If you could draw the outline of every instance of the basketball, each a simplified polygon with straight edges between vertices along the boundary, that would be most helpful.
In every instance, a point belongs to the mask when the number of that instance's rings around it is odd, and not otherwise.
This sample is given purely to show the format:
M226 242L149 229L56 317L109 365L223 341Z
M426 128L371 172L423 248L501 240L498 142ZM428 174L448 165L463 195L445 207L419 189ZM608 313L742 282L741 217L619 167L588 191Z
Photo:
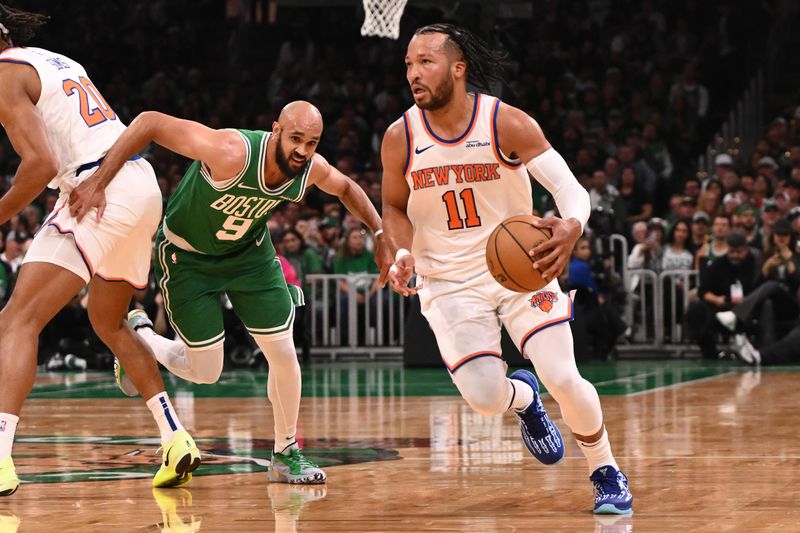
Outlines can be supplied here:
M486 250L486 260L489 271L497 282L509 290L522 293L531 292L542 289L548 282L542 278L542 271L533 268L534 258L528 255L529 250L551 237L551 230L538 228L533 224L540 218L532 215L521 215L509 218L499 224L491 234L488 240Z

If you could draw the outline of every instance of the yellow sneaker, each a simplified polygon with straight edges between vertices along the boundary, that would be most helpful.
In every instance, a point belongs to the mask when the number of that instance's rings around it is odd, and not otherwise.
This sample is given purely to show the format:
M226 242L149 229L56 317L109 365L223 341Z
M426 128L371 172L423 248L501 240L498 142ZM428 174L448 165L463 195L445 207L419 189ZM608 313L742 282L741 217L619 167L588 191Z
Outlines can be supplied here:
M178 513L179 508L184 511L192 506L192 495L187 489L182 488L170 490L154 488L152 492L154 498L162 514L162 523L158 525L163 533L194 533L200 531L202 523L200 518L196 518L194 514L190 514L189 523L185 522Z
M17 490L20 482L16 474L14 464L11 455L0 461L0 496L9 496Z
M177 431L170 443L162 443L163 451L163 463L153 480L153 487L176 487L189 482L192 477L191 473L198 468L201 462L200 452L192 438L186 430Z

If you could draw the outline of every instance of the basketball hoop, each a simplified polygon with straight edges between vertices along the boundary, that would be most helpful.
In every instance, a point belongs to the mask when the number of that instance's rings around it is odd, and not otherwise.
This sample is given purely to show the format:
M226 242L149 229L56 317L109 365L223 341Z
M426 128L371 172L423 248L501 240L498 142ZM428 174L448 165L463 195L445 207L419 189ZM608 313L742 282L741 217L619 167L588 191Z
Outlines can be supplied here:
M399 32L400 22L407 0L362 0L364 11L365 9L365 19L361 29L361 36L375 36L394 39L396 40L399 36Z

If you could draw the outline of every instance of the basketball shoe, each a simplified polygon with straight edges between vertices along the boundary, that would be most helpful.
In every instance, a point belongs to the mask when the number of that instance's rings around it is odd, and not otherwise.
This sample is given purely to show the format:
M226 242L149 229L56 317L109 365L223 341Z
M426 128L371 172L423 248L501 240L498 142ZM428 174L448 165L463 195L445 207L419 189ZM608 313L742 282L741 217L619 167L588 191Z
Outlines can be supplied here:
M170 490L155 488L152 491L153 496L162 514L162 524L159 524L163 533L194 533L200 531L202 521L191 514L190 523L186 523L178 514L179 507L184 508L190 508L192 505L192 496L190 491L184 488Z
M0 462L0 496L11 496L18 488L20 483L15 471L14 463L10 455L8 456Z
M633 497L629 489L627 477L622 472L617 470L613 466L606 465L598 468L590 475L590 480L594 486L595 494L595 504L593 512L596 514L632 514Z
M191 473L198 468L201 462L200 452L192 438L186 430L177 431L170 443L162 443L163 452L162 459L163 463L153 480L153 487L175 487L188 483L191 479Z
M127 396L133 397L139 394L134 384L126 374L124 368L119 360L115 356L114 363L114 372L117 385L120 390ZM128 325L135 331L143 327L153 328L152 322L149 318L144 310L138 309L134 309L128 313Z
M289 446L281 453L272 453L270 461L270 466L268 470L268 477L270 481L277 482L295 484L317 484L326 482L326 474L315 464L305 458L297 443L295 442Z
M532 372L522 369L511 374L510 378L528 383L533 390L533 400L529 406L522 411L515 411L519 420L522 439L530 453L538 460L544 464L549 465L555 464L563 459L565 451L563 438L558 428L550 419L541 401L537 379Z

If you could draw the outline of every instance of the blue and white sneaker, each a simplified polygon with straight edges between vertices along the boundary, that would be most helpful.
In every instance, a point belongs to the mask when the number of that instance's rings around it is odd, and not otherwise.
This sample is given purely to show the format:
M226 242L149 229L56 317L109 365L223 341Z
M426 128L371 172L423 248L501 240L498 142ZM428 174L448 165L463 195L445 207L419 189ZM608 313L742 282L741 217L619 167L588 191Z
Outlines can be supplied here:
M596 514L632 514L633 497L629 489L628 481L625 475L612 466L606 465L595 470L590 477L590 480L594 486L595 494L595 504L593 512Z
M530 453L538 460L544 464L549 465L555 464L563 459L565 451L563 438L558 428L550 419L541 401L537 379L533 373L524 369L513 372L509 378L528 383L533 390L533 402L523 411L514 411L519 419L522 439Z

